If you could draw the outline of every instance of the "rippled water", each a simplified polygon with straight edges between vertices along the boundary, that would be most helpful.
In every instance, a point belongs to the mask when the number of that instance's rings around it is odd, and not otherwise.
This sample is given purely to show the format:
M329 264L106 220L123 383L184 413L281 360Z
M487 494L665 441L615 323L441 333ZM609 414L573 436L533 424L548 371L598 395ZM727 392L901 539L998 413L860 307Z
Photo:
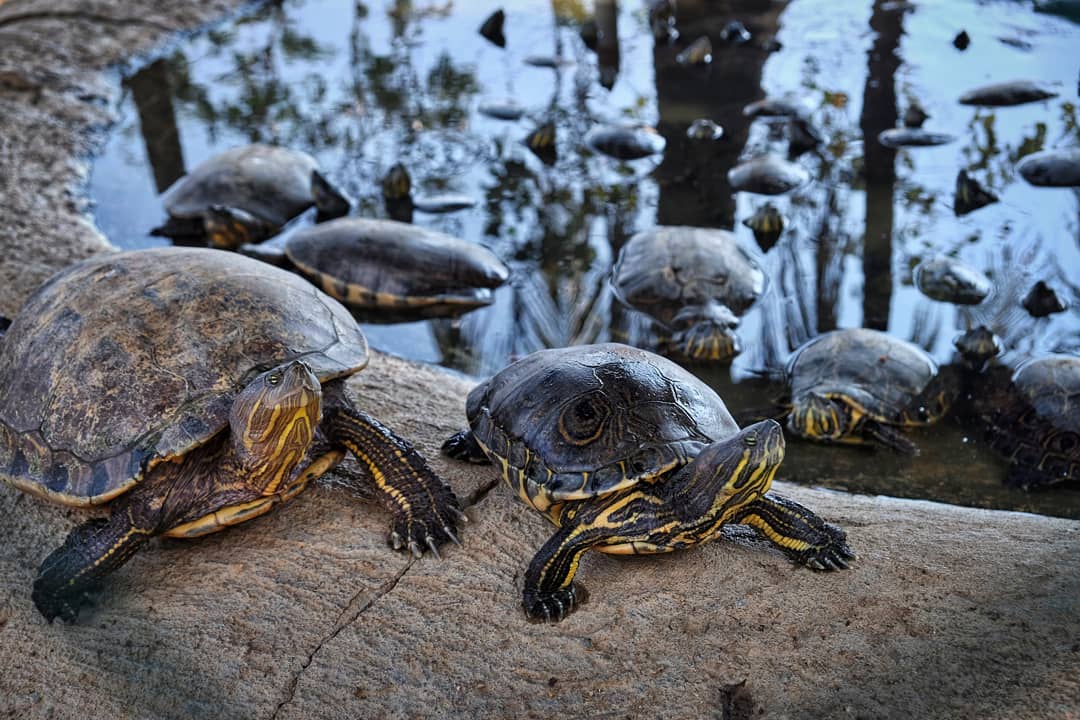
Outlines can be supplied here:
M989 323L1005 338L1009 365L1031 355L1080 351L1080 199L1074 190L1029 187L1015 172L1016 160L1036 150L1080 143L1077 109L1080 29L1069 5L1025 2L829 2L825 0L679 2L679 41L654 45L642 2L505 2L507 47L501 50L476 32L494 6L444 2L309 2L276 2L181 40L124 81L120 122L94 168L91 185L98 225L120 247L160 244L147 233L165 218L157 195L188 169L219 150L253 141L278 143L313 153L329 177L359 201L358 215L385 216L378 180L398 161L409 167L415 192L461 192L480 200L475 208L447 215L416 214L413 222L482 243L508 261L514 276L491 307L452 321L364 326L375 347L482 376L537 348L609 339L614 325L639 334L643 323L613 302L605 278L618 249L635 232L663 223L733 229L770 275L767 294L742 319L743 353L729 369L698 368L732 407L761 406L780 391L751 377L759 369L782 366L792 347L821 331L861 325L883 329L925 347L943 364L952 361L951 338L974 321ZM1002 487L1003 465L982 445L980 432L956 418L913 436L924 452L915 460L872 451L791 442L783 476L855 490L1080 517L1080 490L1067 487L1030 495ZM821 150L798 157L815 181L773 200L789 221L778 245L763 253L742 223L766 198L732 191L725 174L741 158L788 149L780 124L743 117L742 106L764 96L789 96L803 107L826 140ZM938 252L961 258L994 278L995 292L977 308L958 308L923 297L911 284L911 267ZM600 121L633 121L654 125L668 140L664 156L624 163L592 153L580 142L586 131ZM1048 102L980 110L956 102L972 86L1020 77L1048 82L1060 95ZM888 152L872 140L915 100L931 114L924 128L957 135L956 143ZM1001 201L960 218L953 213L953 187L960 168L997 194ZM1045 279L1073 309L1035 321L1017 305L1035 279ZM558 126L558 162L547 167L520 142L548 118ZM577 32L594 8L599 23L617 26L617 42L589 52ZM707 33L713 40L714 60L706 67L682 67L673 60L691 41ZM477 113L480 103L510 97L530 110L520 121L504 122ZM706 145L686 139L686 126L703 116L724 126L723 139ZM718 38L730 19L742 20L754 36L747 46L725 47ZM557 69L530 66L525 59L540 54L568 60ZM951 39L964 29L972 40L966 51L955 49Z

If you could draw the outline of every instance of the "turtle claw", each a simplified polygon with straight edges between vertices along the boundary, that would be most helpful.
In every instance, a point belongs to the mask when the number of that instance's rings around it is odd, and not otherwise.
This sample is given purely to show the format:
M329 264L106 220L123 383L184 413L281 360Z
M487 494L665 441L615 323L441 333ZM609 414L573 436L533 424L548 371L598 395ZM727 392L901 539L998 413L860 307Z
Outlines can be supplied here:
M428 534L425 539L428 547L435 556L436 558L441 560L442 558L438 550L438 548L434 538Z
M457 520L464 524L469 523L470 521L467 515L461 510L453 506L449 506L450 513L454 515Z
M415 558L421 558L423 554L423 551L420 546L414 539L409 542L409 549Z
M442 528L443 531L451 541L460 547L461 543L460 541L453 532L447 525Z
M394 550L401 550L404 544L402 539L399 533L396 530L392 532L390 537L391 545Z
M562 588L551 593L537 593L531 597L527 593L524 604L524 609L527 619L534 623L555 623L564 619L588 599L588 593L582 586L572 584L565 588Z

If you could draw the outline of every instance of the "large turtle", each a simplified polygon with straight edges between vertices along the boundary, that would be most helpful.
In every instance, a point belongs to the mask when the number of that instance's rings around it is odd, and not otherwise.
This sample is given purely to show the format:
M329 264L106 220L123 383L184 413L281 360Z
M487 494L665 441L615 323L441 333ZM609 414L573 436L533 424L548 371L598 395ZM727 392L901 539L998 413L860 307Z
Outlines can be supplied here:
M1028 361L1020 366L1013 375L1006 397L991 416L989 439L991 443L1010 463L1006 479L1007 484L1029 490L1068 480L1080 480L1080 357L1058 355Z
M439 232L391 220L352 217L337 219L305 228L289 236L281 247L271 247L276 241L243 248L261 259L292 267L366 320L377 322L395 322L422 318L451 317L491 304L494 290L509 278L509 269L486 247Z
M726 524L750 525L797 562L819 570L843 569L853 556L843 532L800 505L768 491L785 452L781 425L770 419L740 430L716 392L675 363L644 350L614 343L537 351L509 366L470 392L465 409L470 427L447 440L443 451L455 458L477 462L493 462L519 497L560 527L531 561L524 579L524 610L531 620L559 621L584 600L584 591L572 582L581 556L589 548L616 554L668 552L714 539Z
M275 234L291 219L315 205L321 219L336 218L349 212L349 201L319 172L316 160L305 152L270 145L252 144L221 152L200 163L165 192L161 199L170 217L165 224L152 230L151 234L165 236L186 244L210 242L215 247L232 250L244 243L259 242Z
M765 275L753 259L741 248L732 234L724 230L692 227L661 226L633 235L622 248L613 268L611 281L617 298L625 304L648 315L655 321L658 338L653 350L696 360L729 361L741 350L734 328L738 325L738 317L751 306L764 289Z
M458 510L455 496L411 446L378 421L354 407L344 392L344 378L364 368L368 360L367 342L346 309L297 276L241 255L208 249L162 248L98 256L77 264L50 279L28 299L0 345L0 478L18 488L67 505L90 506L113 501L111 518L82 523L41 565L32 599L46 618L74 619L87 593L154 535L196 537L251 518L290 498L352 452L370 472L371 482L393 514L391 538L395 548L406 546L416 554L452 539Z
M854 443L876 442L901 452L912 453L916 448L897 428L930 424L942 418L957 397L959 386L952 372L940 372L937 364L925 351L910 343L873 329L855 328L833 331L814 338L796 350L786 368L790 385L791 405L787 427L800 436L821 442Z

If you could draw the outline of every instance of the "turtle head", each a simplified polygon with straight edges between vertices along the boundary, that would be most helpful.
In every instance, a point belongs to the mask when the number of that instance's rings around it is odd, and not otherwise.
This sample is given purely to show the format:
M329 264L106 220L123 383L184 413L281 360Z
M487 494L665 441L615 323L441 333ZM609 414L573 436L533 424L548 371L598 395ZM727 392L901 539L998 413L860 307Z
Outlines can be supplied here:
M800 436L819 441L837 441L851 434L854 423L851 409L847 404L829 397L815 393L809 393L796 402L788 421L789 428Z
M739 321L729 309L721 305L709 304L705 305L683 307L672 319L672 349L694 361L705 362L728 362L741 352L741 343L735 331Z
M257 244L272 236L276 230L271 224L242 209L218 205L213 205L204 212L203 221L206 237L214 248L234 250L244 244Z
M307 365L299 361L292 361L256 376L234 400L230 415L233 446L239 461L252 482L272 491L285 480L301 460L311 443L320 418L322 395L320 381Z
M690 474L682 488L680 501L688 508L694 508L704 516L725 519L732 512L767 492L785 455L785 441L782 426L774 420L769 419L750 425L731 437L705 447L683 472Z

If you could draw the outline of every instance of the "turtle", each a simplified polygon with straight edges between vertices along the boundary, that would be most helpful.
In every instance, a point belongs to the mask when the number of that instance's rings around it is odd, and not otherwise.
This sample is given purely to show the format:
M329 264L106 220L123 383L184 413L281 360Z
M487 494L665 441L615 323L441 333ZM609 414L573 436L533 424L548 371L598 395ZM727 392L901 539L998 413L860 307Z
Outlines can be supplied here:
M731 233L718 229L675 226L659 226L632 236L621 249L612 270L611 283L617 298L625 305L649 315L659 334L654 350L699 361L727 362L740 352L740 342L733 329L738 326L738 316L745 312L764 291L765 275L756 262L741 247Z
M666 145L666 139L652 127L641 126L603 125L587 131L584 140L587 146L595 151L620 160L634 160L662 153Z
M1006 398L990 416L988 438L991 445L1010 462L1005 484L1027 490L1042 488L1058 482L1080 480L1080 358L1063 354L1025 361L1012 376Z
M786 451L781 425L771 419L740 429L719 396L699 379L670 360L617 342L537 351L517 361L470 391L465 408L469 427L447 439L442 451L458 460L493 463L518 496L559 528L532 559L524 578L523 607L529 620L558 622L583 602L587 593L573 581L582 554L590 548L613 554L663 553L699 544L719 536L723 525L743 524L755 529L795 561L818 571L846 568L855 555L847 544L846 533L801 505L768 491Z
M943 255L937 255L921 262L914 268L913 275L916 287L926 296L934 300L960 305L976 305L985 300L992 290L992 283L989 277L979 270L953 258Z
M874 329L851 328L828 332L810 340L795 350L785 370L792 398L786 426L796 435L819 442L858 444L873 442L904 453L915 453L915 446L897 428L932 424L944 416L959 394L959 383L953 372L941 372L932 357L915 345Z
M776 195L785 193L806 184L811 179L808 171L798 164L770 155L764 155L743 162L729 170L727 176L729 183L734 190L769 195Z
M0 478L15 487L54 502L81 508L111 503L111 517L83 522L41 563L31 597L44 618L74 621L87 595L153 536L198 537L254 517L289 499L352 453L371 476L350 481L373 490L393 514L391 543L418 556L454 538L460 511L456 497L409 442L356 406L345 392L345 379L365 367L370 356L364 336L343 306L294 274L238 254L206 248L168 247L98 255L60 271L29 297L0 345Z
M393 220L347 217L309 226L289 235L282 245L266 244L243 247L245 252L266 261L294 269L328 294L343 303L358 317L370 322L397 322L439 317L454 317L492 303L494 290L507 281L510 271L495 254L483 246L436 231Z
M172 185L161 197L169 218L166 223L152 230L151 235L164 236L185 244L210 242L216 248L234 249L245 243L259 242L275 234L290 220L314 205L318 210L319 220L339 217L349 212L350 202L319 172L316 160L304 151L257 143L226 150L203 161Z

